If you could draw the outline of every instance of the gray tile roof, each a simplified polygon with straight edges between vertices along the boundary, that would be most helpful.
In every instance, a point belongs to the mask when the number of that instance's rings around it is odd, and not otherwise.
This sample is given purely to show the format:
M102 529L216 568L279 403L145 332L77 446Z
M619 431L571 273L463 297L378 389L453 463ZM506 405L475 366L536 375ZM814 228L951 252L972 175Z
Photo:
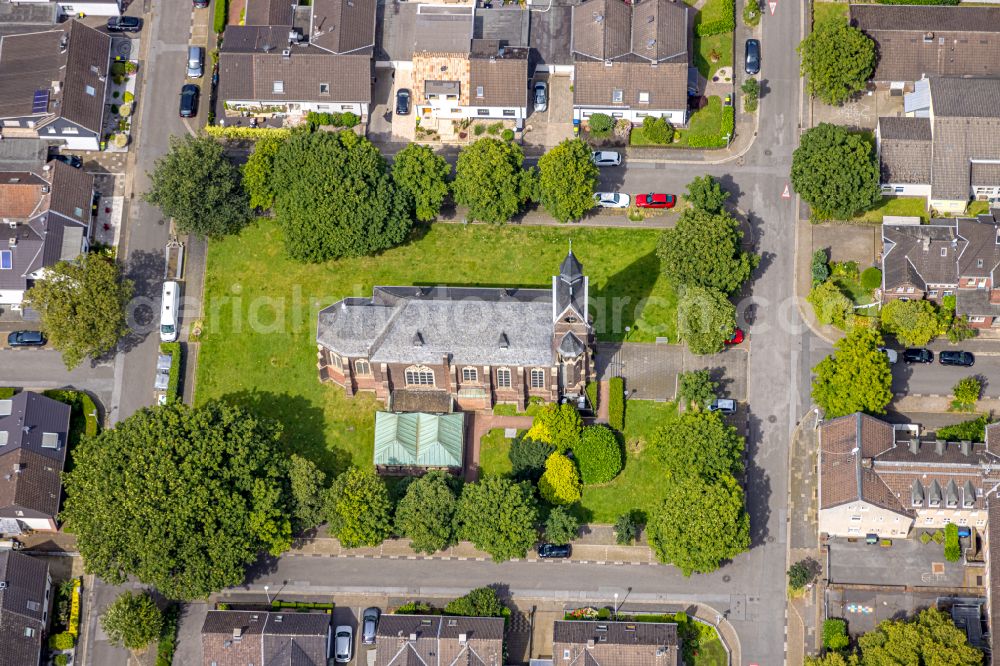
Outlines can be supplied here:
M438 53L469 53L474 31L474 9L463 6L421 5L414 19L413 36L414 41L413 48L414 52Z
M21 666L39 664L43 633L46 628L42 613L47 609L49 601L46 595L48 576L48 566L45 561L19 552L5 551L0 553L0 579L8 583L0 593L0 642L3 646L0 661L4 666ZM31 629L32 636L26 635Z
M9 411L9 415L0 417L0 441L4 441L0 448L0 517L15 517L12 509L25 510L25 517L43 517L54 518L58 512L61 490L61 475L67 450L70 414L69 406L33 392L24 391L12 397L0 414Z
M530 13L517 6L499 6L488 9L481 7L475 9L473 38L498 40L503 46L520 47L528 47L531 18Z
M633 62L688 62L688 9L685 4L668 0L653 0L631 5L618 0L588 0L573 8L572 29L572 50L579 56L600 61L621 59Z
M61 116L66 119L97 133L102 132L112 37L75 20L70 22L70 38L63 84ZM88 94L90 89L94 89L95 95Z
M67 32L63 29L4 36L0 41L0 117L19 117L32 115L33 97L36 90L51 90L51 82L62 80L66 57L65 53L60 54L59 43ZM43 117L61 98L61 94L51 91L49 107Z
M648 63L613 61L609 66L602 62L591 62L577 61L574 65L575 76L573 97L575 106L615 109L658 110L685 110L687 105L687 87L688 67L686 63L668 63L655 66ZM648 102L640 102L640 93L648 93ZM614 102L616 91L621 91L621 103Z
M990 290L984 289L958 289L956 292L956 312L964 316L1000 317L1000 303L993 303L991 300L991 294Z
M902 183L925 184L930 183L931 175L932 143L930 122L928 118L892 117L883 117L878 119L879 151L881 178L882 183L904 184Z
M268 53L228 53L224 51L219 55L220 81L219 95L225 101L300 102L339 103L344 102L369 103L371 99L371 58L367 55L350 55L336 56L313 49L307 50L296 48L288 59L280 51ZM321 93L321 84L327 84L329 93ZM282 92L275 92L277 86Z
M553 631L553 662L573 666L674 666L679 663L680 644L676 624L666 623L591 621L555 621Z
M991 277L1000 263L1000 237L998 233L1000 226L991 215L983 215L976 218L957 218L957 232L960 238L965 241L965 247L959 256L957 265L958 275L962 277Z
M957 236L954 223L947 221L935 221L927 225L882 224L883 247L883 286L888 292L898 287L911 285L922 289L928 284L957 284L956 261L966 246L966 242Z
M249 664L292 666L325 666L328 658L327 647L332 617L325 613L263 612L222 610L212 610L207 613L202 629L203 665L242 666Z
M292 20L292 2L288 0L248 0L244 16L244 26L291 26Z
M492 56L482 55L470 58L469 100L470 105L500 107L526 107L528 96L528 48L506 48L501 55Z
M452 666L459 663L465 666L503 666L503 648L504 620L500 618L478 618L449 616L383 615L378 625L376 636L376 653L375 666Z
M606 60L619 58L631 52L631 8L620 0L587 0L573 8L572 35L572 49L577 54L598 60Z
M857 4L856 4L850 4L850 19L863 31L873 30L935 32L989 32L1000 33L1000 7L938 6Z
M920 141L930 141L932 137L930 123L928 118L912 117L879 117L878 126L880 138L885 139Z
M892 510L901 511L900 503L889 491L887 486L870 470L862 466L862 459L871 459L891 449L894 443L894 433L891 425L872 416L856 413L826 421L820 428L821 453L819 466L820 474L820 509L827 509L859 499L863 499Z
M58 19L59 9L56 3L26 3L0 2L0 36L29 32L37 32L50 28L55 25Z
M943 76L929 78L931 100L935 119L946 117L963 118L984 118L995 119L1000 117L1000 78L982 78L948 77Z
M973 187L978 186L995 186L1000 184L1000 163L991 163L973 162L971 166L971 184Z
M375 42L376 0L312 0L312 24L310 40L313 45L335 54L349 54L365 52L370 55Z

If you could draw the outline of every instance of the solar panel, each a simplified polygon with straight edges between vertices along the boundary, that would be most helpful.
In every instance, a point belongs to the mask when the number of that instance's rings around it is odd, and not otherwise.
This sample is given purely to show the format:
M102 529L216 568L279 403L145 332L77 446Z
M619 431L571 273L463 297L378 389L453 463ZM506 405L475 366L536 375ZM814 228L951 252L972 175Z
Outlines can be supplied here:
M49 91L45 89L34 91L32 110L33 113L43 113L47 112L49 99Z
M0 269L5 270L12 270L12 252L9 250L0 251Z

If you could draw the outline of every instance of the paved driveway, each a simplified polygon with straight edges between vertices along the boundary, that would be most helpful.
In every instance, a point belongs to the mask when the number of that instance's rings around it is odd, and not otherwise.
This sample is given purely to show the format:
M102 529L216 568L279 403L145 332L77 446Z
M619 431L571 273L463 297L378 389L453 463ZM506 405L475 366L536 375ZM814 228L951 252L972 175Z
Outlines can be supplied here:
M895 539L891 547L868 546L861 540L852 544L844 539L831 539L830 544L830 579L832 583L856 583L860 584L925 587L931 586L948 587L962 587L966 585L967 573L975 571L958 563L952 563L945 560L942 545L931 542L925 545L916 539ZM971 582L975 584L975 573Z
M602 381L614 376L623 376L626 380L626 388L634 393L633 398L660 401L674 399L676 390L676 377L679 372L708 369L720 387L722 395L744 401L747 397L747 381L749 350L745 345L735 348L728 349L719 354L704 356L692 355L683 345L633 343L600 343L597 350L596 371Z
M60 353L51 349L0 349L0 386L8 386L41 389L64 388L69 387L90 392L105 406L109 403L113 387L114 369L110 363L92 364L88 359L72 370L67 371Z

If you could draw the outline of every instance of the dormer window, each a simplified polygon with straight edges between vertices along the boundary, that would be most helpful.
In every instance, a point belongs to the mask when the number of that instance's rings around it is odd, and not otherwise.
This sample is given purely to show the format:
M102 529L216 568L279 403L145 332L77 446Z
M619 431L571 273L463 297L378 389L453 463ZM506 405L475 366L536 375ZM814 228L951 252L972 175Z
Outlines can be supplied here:
M976 264L978 268L982 268L984 265L984 261L982 258L978 258Z
M319 83L319 90L320 94L324 95L328 95L330 92L330 87L329 83Z
M623 103L623 90L619 89L614 89L612 95L612 103Z
M638 99L639 103L649 103L649 91L640 91L638 94Z
M284 93L284 85L283 80L274 80L272 89L273 93Z

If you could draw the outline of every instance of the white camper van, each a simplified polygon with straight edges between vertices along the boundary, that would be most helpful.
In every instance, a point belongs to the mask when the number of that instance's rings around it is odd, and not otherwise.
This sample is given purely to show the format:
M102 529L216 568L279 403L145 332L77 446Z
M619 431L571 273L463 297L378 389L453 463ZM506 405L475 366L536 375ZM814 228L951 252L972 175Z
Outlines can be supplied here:
M178 339L179 321L180 285L174 281L167 281L163 283L161 307L160 332L160 339L164 342L174 342Z

